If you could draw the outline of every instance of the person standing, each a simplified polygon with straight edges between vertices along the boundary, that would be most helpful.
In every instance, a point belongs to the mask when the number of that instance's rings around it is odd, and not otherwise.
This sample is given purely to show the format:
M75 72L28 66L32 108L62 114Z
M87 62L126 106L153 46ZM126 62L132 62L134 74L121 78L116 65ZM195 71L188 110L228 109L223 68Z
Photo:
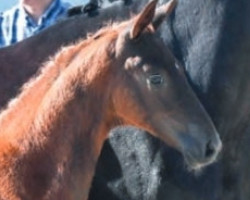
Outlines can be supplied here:
M19 0L19 3L11 9L4 12L0 15L0 47L2 47L10 45L20 41L37 33L56 22L60 18L66 15L67 11L71 4L57 0Z

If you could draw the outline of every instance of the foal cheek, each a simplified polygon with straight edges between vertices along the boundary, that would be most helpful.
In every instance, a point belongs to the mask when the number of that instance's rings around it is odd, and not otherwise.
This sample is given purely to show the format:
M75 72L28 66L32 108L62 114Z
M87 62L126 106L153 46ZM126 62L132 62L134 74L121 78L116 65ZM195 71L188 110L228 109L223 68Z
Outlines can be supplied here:
M140 106L140 102L136 91L130 89L132 88L128 87L127 87L123 85L122 87L116 89L113 93L113 102L115 111L117 115L123 119L125 123L130 125L141 124L142 118L144 118L144 113L145 113L144 109Z

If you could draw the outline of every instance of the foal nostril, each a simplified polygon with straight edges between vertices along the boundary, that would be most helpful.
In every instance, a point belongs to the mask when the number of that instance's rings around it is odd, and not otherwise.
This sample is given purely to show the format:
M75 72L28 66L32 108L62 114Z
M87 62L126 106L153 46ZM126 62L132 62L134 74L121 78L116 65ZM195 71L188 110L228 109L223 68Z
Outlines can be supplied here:
M213 156L215 153L215 148L211 141L209 141L206 146L205 154L205 158L209 158Z

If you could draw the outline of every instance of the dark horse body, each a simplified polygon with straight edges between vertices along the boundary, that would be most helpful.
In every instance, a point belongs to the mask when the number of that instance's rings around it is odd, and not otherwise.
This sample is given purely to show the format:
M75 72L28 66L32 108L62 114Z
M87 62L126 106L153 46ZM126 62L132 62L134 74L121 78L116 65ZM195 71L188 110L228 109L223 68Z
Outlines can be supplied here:
M160 199L217 200L250 200L249 186L250 173L247 167L250 159L248 146L249 142L249 94L249 67L250 29L248 23L250 16L250 2L241 0L237 1L230 0L226 1L204 0L180 1L178 7L162 34L168 44L172 45L172 50L185 66L187 74L194 89L210 114L224 140L224 150L223 155L219 162L206 169L198 177L187 171L179 154L161 144L158 140L137 134L138 130L130 129L125 130L130 132L130 136L122 134L120 130L113 135L103 152L90 198L95 200L102 199ZM3 73L1 67L1 106L14 94L13 85L20 86L30 75L36 71L40 63L38 62L30 72L26 74L25 65L21 66L21 70L17 72L17 66L12 64L17 58L21 59L20 55L24 55L23 50L38 47L36 42L35 47L20 49L18 54L17 48L10 50L14 57L4 56L0 51L1 65L5 67L4 61L10 67L15 66L16 73L15 77L10 77ZM86 33L86 28L92 29L85 24L90 21L92 25L101 21L102 15L90 19L80 18L84 21L77 21L77 28L82 23L83 37ZM113 9L107 18L126 11ZM69 41L79 37L80 32L67 30L76 34ZM50 48L46 48L47 53L45 57L53 53ZM121 167L117 160L128 164ZM28 39L23 45L29 44ZM61 36L62 32L58 32L58 36ZM107 156L112 158L107 161ZM2 95L6 97L2 101ZM10 83L8 79L13 79ZM123 143L118 143L119 139ZM171 157L165 156L171 154ZM132 161L136 161L134 165Z
M105 196L109 199L152 199L163 200L167 199L176 200L250 200L250 172L248 168L250 161L249 151L250 137L249 128L250 122L250 83L249 79L250 73L250 28L248 19L250 18L250 1L236 1L194 0L188 1L180 0L177 9L170 22L162 30L162 35L166 42L172 46L172 50L186 68L187 75L195 91L211 116L223 139L224 146L222 158L214 165L210 166L197 176L188 172L185 168L183 161L177 153L173 157L173 150L166 148L160 142L146 136L138 135L137 130L118 130L109 141L101 158L92 192L93 200L101 199ZM119 160L111 159L108 163L105 158L112 155L113 150ZM121 133L125 131L130 132L130 136ZM120 166L117 161L128 164ZM120 145L119 141L123 141L123 146ZM109 180L107 185L105 180Z

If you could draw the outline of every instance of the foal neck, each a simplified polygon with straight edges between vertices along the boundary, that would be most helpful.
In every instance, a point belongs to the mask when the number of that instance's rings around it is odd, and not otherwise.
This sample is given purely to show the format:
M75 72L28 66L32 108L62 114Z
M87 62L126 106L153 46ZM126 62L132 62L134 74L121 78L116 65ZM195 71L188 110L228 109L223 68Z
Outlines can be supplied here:
M38 142L37 147L50 150L51 155L55 157L60 165L67 160L65 165L64 172L67 179L74 180L73 186L72 199L83 199L78 197L83 195L87 196L98 157L104 141L107 137L109 130L113 127L112 120L112 106L110 102L110 82L112 75L112 67L110 63L110 58L106 51L102 52L102 47L99 47L100 52L95 51L95 54L84 54L86 51L91 52L90 47L78 53L67 69L65 69L46 94L37 111L37 115L34 123L32 136L37 135L39 143ZM99 61L99 53L103 55ZM87 192L81 192L84 188ZM85 62L81 57L84 55Z
M50 76L41 77L41 80L35 81L26 92L17 99L10 111L3 113L0 120L2 131L5 136L6 140L1 140L1 144L10 144L15 147L15 158L12 158L7 169L15 171L19 176L11 182L17 188L17 192L26 199L87 199L89 189L96 163L98 157L103 143L112 127L112 106L110 102L110 80L114 76L110 55L110 51L105 50L112 42L106 42L105 45L101 45L105 38L97 42L82 48L76 48L79 50L71 58L68 66L61 69L61 71L54 75L52 80L48 81ZM8 129L8 125L7 121L11 122L10 125L22 127L17 131L13 128ZM14 169L15 165L15 161L21 166L17 169ZM27 111L28 117L24 115L23 109ZM0 152L0 159L6 152ZM0 162L0 169L6 169L6 166L1 166ZM28 109L22 106L28 104ZM36 90L41 88L41 93ZM30 103L28 99L35 101Z

